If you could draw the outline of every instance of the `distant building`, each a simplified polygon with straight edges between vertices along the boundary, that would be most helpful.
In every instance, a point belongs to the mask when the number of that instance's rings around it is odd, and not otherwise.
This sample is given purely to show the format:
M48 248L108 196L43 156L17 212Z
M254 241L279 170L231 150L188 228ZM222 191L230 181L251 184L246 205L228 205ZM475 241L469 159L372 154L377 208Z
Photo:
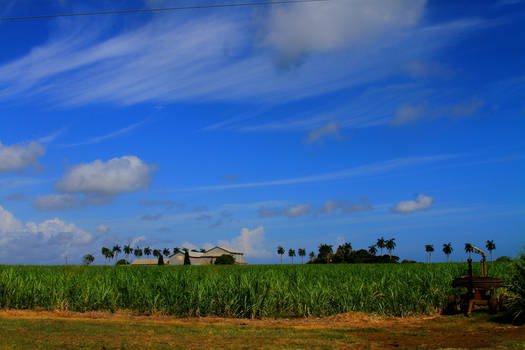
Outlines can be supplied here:
M217 247L212 248L205 252L188 251L191 265L213 265L218 257L225 255L232 255L236 264L248 264L244 258L243 253L235 250L216 246ZM181 251L164 259L164 263L167 265L184 265L184 251ZM130 265L158 265L158 258L153 259L135 259Z
M247 264L242 252L237 251L230 249L217 246L205 252L199 252L189 251L189 254L191 265L211 265L215 263L215 259L223 255L229 255L233 256L236 264ZM180 252L170 256L165 260L171 265L184 265L184 252Z

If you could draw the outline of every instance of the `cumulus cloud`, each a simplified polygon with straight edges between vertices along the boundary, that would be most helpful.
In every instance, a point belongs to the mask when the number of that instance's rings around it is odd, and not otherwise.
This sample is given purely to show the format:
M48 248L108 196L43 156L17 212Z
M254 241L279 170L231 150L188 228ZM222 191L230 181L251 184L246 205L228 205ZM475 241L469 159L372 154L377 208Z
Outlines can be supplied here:
M106 162L99 160L89 163L80 164L73 167L54 185L61 191L67 193L79 193L103 196L112 196L127 192L135 191L146 188L149 184L151 180L153 168L135 156L122 156L124 157L110 159Z
M347 1L336 0L325 3L292 5L284 7L274 8L267 23L267 33L263 44L275 49L277 65L281 68L289 68L302 62L306 56L312 53L321 53L339 50L354 46L366 44L392 31L400 30L416 25L423 14L425 0L412 1L408 0L395 1L367 0Z
M333 121L325 125L310 131L305 141L307 144L311 144L329 137L335 138L339 140L342 138L338 124Z
M199 250L197 246L187 241L183 242L181 246L183 247L181 248L185 248L191 250Z
M243 252L245 256L258 258L267 257L271 256L271 253L265 249L264 245L265 241L265 232L263 226L260 226L252 230L248 228L242 228L239 236L236 237L229 241L223 240L219 240L219 245L227 248L231 248Z
M423 194L419 194L415 200L400 201L390 210L396 213L407 214L412 213L419 210L425 210L430 209L434 201L434 197L426 196Z
M15 171L21 171L28 167L36 166L39 158L45 154L45 150L43 146L36 142L32 142L25 144L9 145L11 146L3 145L0 141L0 173L3 173Z
M298 204L294 206L286 206L284 213L287 216L292 218L296 218L304 215L310 212L312 208L312 204L310 203L306 203L304 204Z
M77 227L73 223L69 223L57 218L46 220L39 223L31 222L24 224L8 211L0 205L0 260L4 262L29 263L52 263L62 262L61 258L65 256L76 255L80 256L83 248L93 241L93 236L89 233ZM44 261L38 261L39 256Z

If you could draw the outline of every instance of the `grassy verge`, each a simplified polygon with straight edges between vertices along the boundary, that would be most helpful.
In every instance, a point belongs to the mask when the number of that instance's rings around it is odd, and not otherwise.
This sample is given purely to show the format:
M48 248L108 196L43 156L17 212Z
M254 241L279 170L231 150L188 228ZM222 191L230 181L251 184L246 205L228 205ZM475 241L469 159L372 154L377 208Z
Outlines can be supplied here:
M0 349L7 349L152 349L279 349L330 349L341 348L353 343L349 330L335 329L299 330L288 328L277 328L207 325L167 325L102 321L54 320L0 319Z

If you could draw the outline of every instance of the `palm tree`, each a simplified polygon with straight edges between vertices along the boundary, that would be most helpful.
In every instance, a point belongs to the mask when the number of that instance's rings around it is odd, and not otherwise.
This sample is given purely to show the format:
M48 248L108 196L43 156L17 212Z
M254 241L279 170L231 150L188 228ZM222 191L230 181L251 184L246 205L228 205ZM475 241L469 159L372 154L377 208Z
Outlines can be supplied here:
M122 252L121 247L117 244L118 245L114 245L112 251L114 255L116 258L117 260L118 258L118 254Z
M304 265L304 256L306 256L306 250L301 248L298 249L298 255L302 258L302 262Z
M280 245L277 249L277 254L281 255L280 256L280 260L281 258L280 262L282 265L282 257L285 252L284 248L281 246Z
M382 237L378 239L376 243L377 247L380 248L381 253L381 257L383 254L383 248L387 247L386 246L386 242L384 238L385 237Z
M129 244L128 245L124 245L124 246L123 250L126 256L126 259L129 263L129 255L132 254L133 250L133 248L131 248Z
M115 255L112 250L109 250L108 248L108 258L111 265L111 258L112 260L115 256Z
M162 252L165 257L168 257L170 254L170 249L168 248L164 248Z
M443 251L444 253L447 257L447 262L450 262L450 254L452 253L453 249L451 244L450 242L447 244L443 244Z
M161 251L157 249L154 249L153 251L153 255L154 257L159 258L160 254L161 256Z
M110 249L106 247L102 247L101 252L102 254L105 258L105 265L107 265L107 261L109 256L109 254L111 251Z
M428 258L428 263L431 263L431 255L434 250L434 249L433 245L429 244L428 244L426 245L425 246L425 250L428 254L429 255Z
M472 244L468 243L465 243L465 249L464 247L465 252L469 254L469 258L471 258L471 254L474 250Z
M143 250L137 246L134 250L134 255L137 257L141 257L143 254Z
M311 259L312 261L315 257L315 254L312 250L309 254L310 261Z
M83 264L85 265L89 265L93 263L95 259L95 257L91 254L85 254L83 258Z
M175 247L174 249L173 247L173 254L176 254L182 251L181 250L179 247Z
M377 252L377 250L376 245L372 245L368 247L368 252L373 255L375 256Z
M145 249L144 247L144 254L149 257L152 253L152 249L150 247L146 247Z
M493 256L492 251L496 249L496 248L495 244L493 240L487 240L486 243L486 247L490 254L491 260L492 263L493 261Z
M288 254L291 259L293 265L293 257L296 256L296 253L294 249L289 249Z
M390 238L392 239L387 240L385 246L389 254L391 260L392 252L395 248L396 247L395 238Z

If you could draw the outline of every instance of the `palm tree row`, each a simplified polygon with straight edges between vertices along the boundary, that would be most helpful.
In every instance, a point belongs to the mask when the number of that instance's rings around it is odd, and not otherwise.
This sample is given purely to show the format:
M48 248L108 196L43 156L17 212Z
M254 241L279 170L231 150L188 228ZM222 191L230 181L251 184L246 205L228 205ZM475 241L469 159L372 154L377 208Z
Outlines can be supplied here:
M386 241L384 237L381 237L377 239L376 244L372 245L368 247L368 252L373 255L377 255L377 247L378 249L379 247L381 256L383 255L383 248L387 250L390 257L392 256L392 252L396 247L395 237L387 240Z
M113 259L118 260L119 254L123 252L125 255L125 260L129 262L130 256L134 255L137 259L144 255L148 257L152 255L157 258L161 256L167 257L170 256L171 252L170 248L157 249L153 249L150 247L140 248L139 246L132 248L130 244L126 245L122 248L117 244L111 249L106 247L102 247L101 252L105 259L105 265ZM181 249L176 246L173 250L173 254L176 254L184 250L185 248ZM91 260L92 254L85 255L85 257L89 256L85 262L93 263L95 257Z
M453 248L451 242L443 244L442 252L447 256L447 262L450 262L450 256L454 249ZM493 256L492 251L496 249L496 246L493 240L487 240L485 246L490 253L491 261L493 261ZM431 256L434 251L434 245L430 244L425 245L425 250L428 254L428 263L431 263ZM469 254L469 258L471 258L471 255L474 251L473 245L470 243L465 243L464 248L465 253Z
M297 251L298 255L301 257L302 261L303 264L304 262L304 256L306 256L306 250L302 248L299 248ZM280 255L280 261L282 265L282 257L285 253L285 249L281 246L280 245L277 249L277 254ZM288 251L288 255L291 259L292 265L293 263L293 259L296 255L296 253L295 249L289 249ZM316 255L312 252L311 251L310 256L313 254Z

